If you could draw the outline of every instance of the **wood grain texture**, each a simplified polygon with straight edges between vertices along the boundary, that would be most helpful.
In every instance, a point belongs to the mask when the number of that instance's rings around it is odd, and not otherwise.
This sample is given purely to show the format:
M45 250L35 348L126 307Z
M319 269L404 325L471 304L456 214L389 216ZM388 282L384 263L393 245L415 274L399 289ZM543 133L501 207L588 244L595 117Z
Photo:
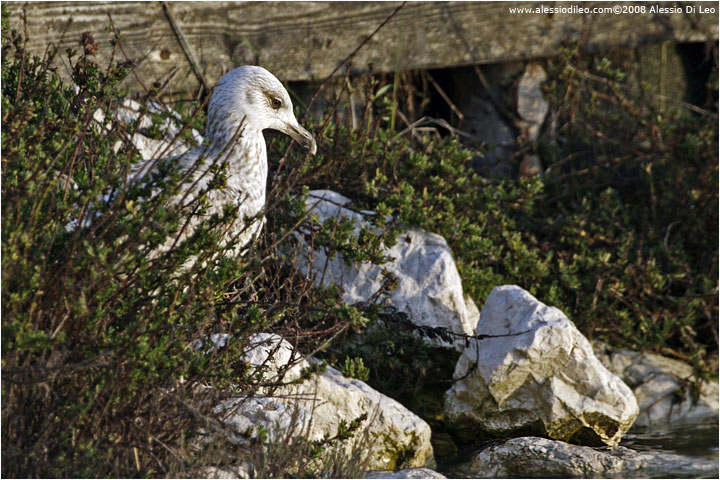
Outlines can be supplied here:
M585 37L586 47L593 50L623 48L669 40L681 42L706 40L706 34L695 28L685 14L585 15L581 14L510 14L509 7L538 7L540 2L410 2L358 53L351 66L353 72L366 72L370 63L375 71L424 69L499 62L553 56L565 40ZM250 63L263 65L285 81L322 80L396 8L396 2L168 2L171 14L184 34L209 84L213 84L225 72L237 66ZM32 53L42 54L49 43L77 47L81 32L91 31L99 45L99 63L108 62L112 33L107 28L111 16L116 29L122 33L122 46L128 56L138 60L137 74L146 85L163 78L177 66L177 70L167 91L195 90L199 85L160 2L38 2L27 5L28 48ZM718 17L716 13L697 16L700 24L714 39L718 39ZM21 3L7 4L13 28L22 32ZM620 2L582 2L582 7L611 6ZM564 7L570 4L547 2L546 6ZM124 57L121 52L115 52L116 59Z

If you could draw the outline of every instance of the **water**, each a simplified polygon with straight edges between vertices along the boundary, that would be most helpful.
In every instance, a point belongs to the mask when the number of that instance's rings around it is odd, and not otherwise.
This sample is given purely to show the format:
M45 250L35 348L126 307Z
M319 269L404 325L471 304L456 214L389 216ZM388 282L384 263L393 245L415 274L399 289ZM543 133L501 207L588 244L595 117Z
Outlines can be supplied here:
M663 427L643 428L634 428L624 436L621 446L640 452L652 452L667 455L659 464L638 471L638 478L718 478L719 440L718 418L694 423L686 422ZM439 470L449 477L462 478L470 478L479 474L468 469L469 464L462 460L452 465L447 465ZM544 472L525 472L522 477L554 476L550 471ZM618 476L609 471L607 477Z
M620 445L640 451L650 451L674 454L695 459L699 462L713 462L717 465L719 457L719 435L720 431L717 418L713 421L695 422L686 422L660 427L656 426L652 428L640 427L633 428L623 439ZM718 478L717 468L712 478Z

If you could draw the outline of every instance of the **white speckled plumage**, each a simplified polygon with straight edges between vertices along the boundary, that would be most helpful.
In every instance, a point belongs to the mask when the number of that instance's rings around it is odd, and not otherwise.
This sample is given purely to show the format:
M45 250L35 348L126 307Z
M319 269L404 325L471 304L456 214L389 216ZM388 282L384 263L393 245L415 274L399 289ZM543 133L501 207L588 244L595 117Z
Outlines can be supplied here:
M239 220L232 234L239 235L238 247L241 248L251 241L261 230L264 220L249 221L264 209L267 172L268 168L266 146L262 131L266 129L273 129L288 134L314 154L316 146L313 136L299 125L294 115L290 97L280 81L264 68L256 66L243 66L230 71L220 79L212 94L208 107L208 119L205 135L205 145L184 154L180 159L181 168L188 171L202 158L202 167L192 170L192 181L187 182L185 189L193 187L191 192L183 191L177 196L175 201L191 201L194 197L193 193L202 190L213 177L208 171L211 165L227 163L227 185L225 189L210 191L209 202L212 207L209 213L220 212L226 204L239 205ZM136 168L133 175L134 180L140 180L156 162L146 162Z

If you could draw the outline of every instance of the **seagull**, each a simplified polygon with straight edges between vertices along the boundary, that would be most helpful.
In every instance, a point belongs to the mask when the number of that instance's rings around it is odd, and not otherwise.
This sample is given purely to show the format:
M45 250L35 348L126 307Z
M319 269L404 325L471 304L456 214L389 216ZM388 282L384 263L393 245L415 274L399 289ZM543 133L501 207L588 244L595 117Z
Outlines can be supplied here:
M242 66L227 73L219 80L209 100L207 125L203 145L180 156L171 157L177 160L180 170L188 176L179 193L172 198L171 203L186 204L194 200L196 194L203 191L214 177L213 167L225 164L226 184L225 188L212 190L207 194L209 209L205 214L222 213L225 205L237 205L239 222L231 236L237 236L236 254L258 236L264 223L264 218L260 214L265 206L266 184L268 167L266 143L262 133L264 129L273 129L289 135L312 154L316 153L317 147L313 135L300 125L295 117L290 96L279 80L267 70L258 66ZM136 165L130 172L130 180L141 182L162 160L149 160ZM200 219L192 219L189 232L183 232L182 236L189 234ZM172 237L161 250L166 250L176 241Z

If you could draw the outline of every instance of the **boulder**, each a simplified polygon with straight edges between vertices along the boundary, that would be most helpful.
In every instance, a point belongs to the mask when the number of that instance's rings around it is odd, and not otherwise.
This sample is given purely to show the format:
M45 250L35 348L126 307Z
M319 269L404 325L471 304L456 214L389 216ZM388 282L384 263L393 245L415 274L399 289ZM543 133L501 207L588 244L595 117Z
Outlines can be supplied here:
M507 436L536 435L587 445L616 445L638 415L638 406L632 391L618 377L607 370L595 356L588 341L559 309L544 305L518 286L502 286L494 288L485 302L477 329L478 339L471 342L461 355L454 374L455 384L445 393L445 416L461 438L472 441L478 434ZM484 339L482 335L496 336Z
M572 445L564 442L535 437L519 437L489 447L476 454L469 463L460 466L454 474L460 476L487 478L620 478L679 478L686 477L717 478L718 470L718 462L672 454L649 451L636 451L621 446L599 449L589 447Z
M379 471L371 471L366 473L364 477L366 479L443 479L448 478L443 475L433 470L426 468L415 468L413 469L404 469L393 472Z
M461 280L454 259L445 239L438 235L415 229L409 229L398 236L394 246L385 250L384 255L392 259L382 265L361 263L348 266L341 254L331 259L321 250L312 251L299 233L297 237L303 247L304 266L314 277L317 284L325 286L335 284L342 286L344 290L343 300L349 304L368 301L383 286L383 269L397 277L397 287L389 293L388 303L399 311L406 313L415 325L434 328L439 327L453 333L464 335L471 335L480 313L471 298L464 296ZM364 217L373 212L357 212L349 208L350 200L335 192L324 190L311 191L305 205L323 221L333 217L338 218L346 217L355 223L355 234L359 234L362 227L371 225ZM437 346L453 346L459 350L464 346L464 339L449 343L439 339L428 339L428 343Z
M276 441L288 435L300 435L313 442L336 436L342 421L347 425L364 415L368 416L353 439L354 445L370 451L370 469L389 470L404 467L434 467L430 426L396 401L378 392L359 380L345 377L331 366L301 383L294 383L305 369L320 362L299 358L290 344L277 335L264 334L250 338L257 345L245 355L245 360L254 367L263 369L263 378L286 383L271 394L261 392L254 396L231 399L216 407L216 411L231 430L235 441L243 443L257 437L261 426L270 442ZM350 455L353 444L348 442L346 452ZM287 360L292 362L289 366L284 364ZM287 370L285 376L278 374Z
M626 384L632 389L639 404L640 413L635 422L635 427L665 427L669 424L713 421L717 423L719 409L718 402L719 394L717 381L699 381L691 366L683 362L652 353L640 353L625 349L613 349L601 342L594 342L593 346L600 361L612 372L621 377Z
M248 342L251 348L243 354L243 360L250 364L255 372L262 372L264 382L291 382L300 378L303 369L308 368L310 365L300 352L289 343L276 334L264 333L259 333L251 336Z

